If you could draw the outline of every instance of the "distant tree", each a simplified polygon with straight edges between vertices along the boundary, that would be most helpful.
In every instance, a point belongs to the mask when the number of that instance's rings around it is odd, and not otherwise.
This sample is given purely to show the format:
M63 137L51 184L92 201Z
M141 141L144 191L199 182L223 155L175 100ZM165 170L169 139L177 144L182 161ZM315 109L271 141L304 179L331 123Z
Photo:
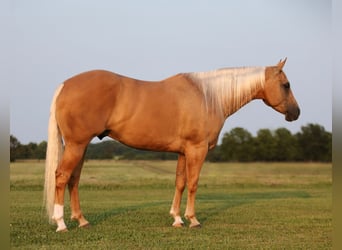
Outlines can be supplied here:
M36 158L35 156L37 145L38 144L34 143L30 142L30 143L26 145L22 144L19 145L16 151L16 158L19 159L32 159Z
M38 144L36 149L35 152L35 158L41 160L41 159L45 159L46 155L47 143L46 141L42 141L42 142Z
M13 162L17 159L17 152L18 146L19 148L21 144L17 138L12 135L10 135L10 161Z
M45 159L45 158L47 143L48 142L44 141L39 144L31 142L26 145L20 143L18 139L12 135L10 135L10 161L12 162L18 159Z
M29 159L30 157L28 150L27 145L26 145L21 144L17 147L15 155L16 153L16 159Z
M300 151L302 152L302 160L309 161L332 161L331 151L332 153L332 134L326 131L325 131L324 127L317 124L309 124L306 126L301 126L301 132L296 134Z
M278 161L295 161L299 159L298 150L298 143L296 137L292 135L290 131L288 129L284 128L280 128L275 130L274 134L275 146L275 160Z
M293 136L287 128L280 128L273 131L266 129L260 129L255 137L245 129L237 127L224 134L221 145L217 145L213 150L209 151L206 159L213 162L220 161L239 161L243 162L254 161L322 161L331 162L332 158L332 134L328 132L321 126L317 124L309 124L300 128L302 130ZM143 160L173 160L177 159L177 154L164 152L157 152L138 150L124 145L114 140L100 142L99 143L89 144L86 154L86 159L128 159ZM46 154L47 142L43 141L39 144L31 142L26 145L21 144L15 136L10 135L10 161L12 162L18 159L44 159Z
M221 145L217 145L214 149L210 150L207 155L206 160L210 162L219 162L224 161L221 151Z
M38 147L37 143L30 142L30 143L26 145L28 154L27 158L31 159L35 159L37 158L36 153Z
M222 160L227 161L242 161L244 162L253 160L253 138L250 132L240 127L232 129L229 133L225 133L223 137L222 142L220 149L222 156Z
M103 141L103 142L91 144L89 144L87 150L86 155L86 159L112 159L115 154L117 147L116 142L112 141Z
M152 160L156 159L161 160L173 160L177 159L177 155L173 153L163 152L158 152L139 150L126 146L114 140L105 141L98 143L89 144L86 154L86 159L113 159L113 158L117 159L138 160Z
M260 129L257 133L257 135L254 141L255 148L254 153L254 160L261 161L274 161L276 157L276 142L272 134L271 130L267 129Z

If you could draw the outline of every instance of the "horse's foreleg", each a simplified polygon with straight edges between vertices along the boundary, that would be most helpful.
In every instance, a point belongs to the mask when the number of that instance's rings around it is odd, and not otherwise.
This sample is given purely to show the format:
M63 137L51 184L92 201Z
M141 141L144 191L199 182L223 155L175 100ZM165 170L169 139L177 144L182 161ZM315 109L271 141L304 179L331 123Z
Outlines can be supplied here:
M173 222L172 226L177 227L181 227L185 224L184 223L181 218L180 213L180 206L182 195L183 192L185 187L186 181L185 168L186 164L185 160L185 156L181 154L179 154L176 172L176 176L175 187L176 185L173 201L170 212L174 219L174 224Z
M196 148L189 151L186 155L186 169L187 183L188 191L187 204L185 214L186 219L190 220L190 227L200 227L200 223L195 216L195 199L198 183L200 172L207 153L207 147L199 147L201 148Z
M78 220L79 224L79 227L85 227L89 225L89 223L84 217L81 211L80 206L79 196L78 187L79 182L82 168L84 161L84 154L83 157L73 172L69 180L68 184L68 188L70 196L71 214L71 219L74 220Z
M75 168L83 157L84 147L83 148L79 146L74 146L66 145L62 160L56 171L56 178L55 199L54 210L52 218L57 222L57 228L56 232L63 231L67 230L64 220L64 197L66 185L68 183L71 176Z

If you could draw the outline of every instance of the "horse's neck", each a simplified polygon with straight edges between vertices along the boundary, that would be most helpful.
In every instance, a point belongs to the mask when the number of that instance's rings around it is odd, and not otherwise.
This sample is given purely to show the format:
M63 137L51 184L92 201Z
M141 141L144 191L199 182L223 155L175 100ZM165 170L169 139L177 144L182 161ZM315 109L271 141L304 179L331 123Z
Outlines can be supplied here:
M197 84L202 91L209 111L216 113L223 116L226 118L238 110L247 103L256 98L257 93L263 88L265 77L265 67L249 67L247 68L227 68L208 72L190 73L188 74L193 81Z

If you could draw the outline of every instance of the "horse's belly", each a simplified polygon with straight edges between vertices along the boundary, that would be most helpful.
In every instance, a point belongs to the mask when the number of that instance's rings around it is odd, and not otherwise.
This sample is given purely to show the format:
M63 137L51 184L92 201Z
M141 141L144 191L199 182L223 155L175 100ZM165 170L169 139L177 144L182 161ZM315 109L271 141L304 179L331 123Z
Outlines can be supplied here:
M127 145L135 148L142 149L158 151L166 151L179 152L181 149L181 139L178 132L176 127L170 124L165 123L163 124L146 119L141 122L127 122L123 124L113 127L110 131L109 136Z

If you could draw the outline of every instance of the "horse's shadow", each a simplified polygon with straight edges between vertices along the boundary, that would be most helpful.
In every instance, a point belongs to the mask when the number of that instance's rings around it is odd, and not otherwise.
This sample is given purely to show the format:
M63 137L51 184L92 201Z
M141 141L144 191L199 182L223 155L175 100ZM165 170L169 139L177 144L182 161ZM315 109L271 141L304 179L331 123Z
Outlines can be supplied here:
M309 198L311 197L309 193L302 191L283 191L279 192L262 192L240 193L222 193L198 194L197 199L198 203L206 203L215 202L215 206L210 207L210 209L206 208L202 208L198 205L198 214L202 223L202 224L209 220L209 219L218 215L223 211L232 208L237 207L248 204L252 204L258 201L265 200L281 199L292 198ZM127 216L127 213L133 212L142 209L151 208L159 206L170 206L169 202L163 201L155 201L153 202L139 203L139 204L121 207L117 207L112 209L101 212L91 213L87 215L87 217L93 226L99 225L111 218L118 216ZM185 198L183 198L183 204L186 202ZM159 216L158 214L155 216Z
M203 223L209 219L209 218L214 217L220 214L224 210L231 208L242 206L248 204L252 204L258 201L267 200L279 199L296 198L309 198L312 196L308 193L303 191L283 191L279 192L262 192L240 193L232 193L228 194L224 193L218 193L207 195L203 195L199 194L196 199L206 202L214 201L218 204L208 209L201 213L201 222Z
M166 205L166 201L153 201L155 202L138 203L140 204L126 206L122 207L118 207L108 210L102 212L90 213L87 216L92 226L100 225L102 223L107 220L117 216L127 216L128 213L131 213L138 210L155 207L162 205Z

